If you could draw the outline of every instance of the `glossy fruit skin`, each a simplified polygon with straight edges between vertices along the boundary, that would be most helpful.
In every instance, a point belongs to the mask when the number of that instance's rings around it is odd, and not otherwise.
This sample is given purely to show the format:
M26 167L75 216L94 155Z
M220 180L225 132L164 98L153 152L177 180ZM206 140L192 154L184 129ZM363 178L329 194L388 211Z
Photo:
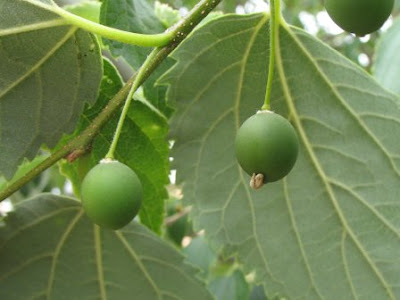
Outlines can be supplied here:
M325 0L325 7L329 15L337 25L346 31L353 33L359 36L363 36L379 29L389 17L392 11L394 4L394 0Z
M89 171L82 182L81 191L82 205L88 217L95 223L102 227L115 230L121 228L129 223L137 214L141 206L142 200L142 186L140 181L135 172L127 166L117 161L113 161L101 162Z
M253 174L264 174L264 183L277 181L287 175L293 167L297 159L299 146L298 138L295 130L288 120L279 115L269 111L262 111L247 119L238 130L235 142L235 151L238 162L245 172L251 176Z

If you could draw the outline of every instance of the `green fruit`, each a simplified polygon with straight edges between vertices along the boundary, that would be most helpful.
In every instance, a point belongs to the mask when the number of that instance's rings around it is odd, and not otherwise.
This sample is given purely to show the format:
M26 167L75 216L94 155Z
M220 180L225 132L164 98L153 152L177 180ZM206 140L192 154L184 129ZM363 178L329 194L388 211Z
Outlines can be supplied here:
M336 24L346 31L353 33L359 36L363 36L379 29L389 17L394 5L394 0L325 0L325 8L330 16Z
M82 204L85 211L89 218L95 223L103 227L115 230L127 225L137 214L141 206L142 198L142 188L141 183L135 172L127 166L117 161L103 161L91 169L85 177L82 183L81 192Z
M279 115L269 111L261 111L247 119L238 130L235 142L235 147L236 157L241 167L251 176L254 174L263 174L264 183L277 181L287 175L293 167L296 161L298 153L298 140L297 135L293 127L286 119Z

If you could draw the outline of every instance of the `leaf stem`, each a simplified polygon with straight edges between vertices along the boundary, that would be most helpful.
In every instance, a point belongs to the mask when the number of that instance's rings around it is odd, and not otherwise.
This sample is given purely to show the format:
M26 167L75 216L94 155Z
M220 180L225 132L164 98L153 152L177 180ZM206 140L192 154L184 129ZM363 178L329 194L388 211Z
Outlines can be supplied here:
M270 53L268 77L267 80L265 98L264 103L261 110L270 110L270 100L271 96L275 65L275 59L276 43L278 39L278 30L280 22L280 0L270 0L270 13L271 17L270 22Z
M146 60L143 64L138 71L135 79L129 92L127 97L122 111L114 134L113 139L108 152L105 157L106 158L114 159L114 153L121 133L124 121L129 110L130 105L132 101L134 94L140 85L144 80L142 80L146 73L146 69L148 69L148 65L151 64L154 58L160 50L162 48L155 48L149 55Z
M4 189L0 191L0 202L4 200L42 172L56 163L61 159L65 157L72 152L78 149L83 149L90 144L101 129L124 102L132 88L138 73L135 73L129 80L92 122L81 134L72 140L59 150L54 153L36 167L31 170L19 179L11 183ZM148 67L141 68L141 78L137 80L137 86L140 86L165 59L195 27L199 23L219 4L221 0L203 0L198 3L186 17L176 24L172 30L174 37L167 45L161 48L155 48L151 54L151 60L147 59L144 65Z
M173 32L167 31L163 33L157 34L142 34L134 33L117 29L99 24L76 15L67 11L56 5L52 7L52 11L56 13L70 24L90 32L101 36L107 38L117 41L129 44L152 47L157 46L163 46L167 44L171 41L174 36Z

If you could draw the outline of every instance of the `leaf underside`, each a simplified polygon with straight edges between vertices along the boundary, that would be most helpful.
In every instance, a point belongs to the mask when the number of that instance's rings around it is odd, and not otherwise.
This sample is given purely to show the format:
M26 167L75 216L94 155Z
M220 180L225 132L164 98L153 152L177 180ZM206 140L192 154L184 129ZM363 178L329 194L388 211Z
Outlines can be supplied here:
M19 204L14 212L6 218L7 226L0 229L0 298L9 300L44 299L68 300L73 299L143 299L195 299L204 300L212 298L201 282L196 277L196 269L183 263L182 255L143 226L133 222L120 231L102 230L91 222L84 214L80 204L73 199L47 194L43 194Z
M206 235L217 247L225 246L230 253L237 253L247 272L255 271L257 281L264 284L268 295L278 294L292 299L396 299L400 296L400 203L398 195L400 183L400 120L399 99L382 88L369 75L345 58L310 35L294 27L280 27L272 99L272 109L288 118L296 128L301 146L298 160L292 172L280 182L268 184L260 191L252 191L249 187L249 176L240 170L234 155L234 139L240 124L263 105L268 64L268 16L261 14L240 16L231 15L220 18L205 25L185 40L173 55L177 62L160 82L170 84L167 97L178 109L171 123L171 136L175 141L173 153L178 182L183 182L186 205L193 205L192 216L197 229L205 229Z
M14 1L0 0L0 11L7 11L0 14L0 151L0 172L10 178L24 158L32 159L43 144L53 148L63 134L73 130L85 103L93 103L97 98L98 89L102 74L102 67L100 51L95 36L71 26L65 26L65 22L52 12L48 10L35 5L35 1Z

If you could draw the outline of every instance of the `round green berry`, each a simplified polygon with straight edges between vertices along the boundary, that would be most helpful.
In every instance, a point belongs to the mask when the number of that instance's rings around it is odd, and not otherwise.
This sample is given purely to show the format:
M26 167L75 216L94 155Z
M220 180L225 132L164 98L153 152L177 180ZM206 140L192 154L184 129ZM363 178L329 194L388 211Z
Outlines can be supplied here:
M389 17L394 5L394 0L325 0L325 7L329 15L337 25L346 31L353 33L359 36L363 36L379 29Z
M264 183L277 181L287 175L293 167L296 161L299 147L297 135L292 125L283 117L270 111L261 111L246 120L239 129L235 141L235 147L236 157L243 170L251 176L254 175L262 174Z
M82 183L81 192L82 204L85 211L89 218L95 223L103 227L115 230L127 225L137 214L141 206L142 198L142 186L140 181L135 172L127 166L117 161L109 160L104 160L89 171Z

